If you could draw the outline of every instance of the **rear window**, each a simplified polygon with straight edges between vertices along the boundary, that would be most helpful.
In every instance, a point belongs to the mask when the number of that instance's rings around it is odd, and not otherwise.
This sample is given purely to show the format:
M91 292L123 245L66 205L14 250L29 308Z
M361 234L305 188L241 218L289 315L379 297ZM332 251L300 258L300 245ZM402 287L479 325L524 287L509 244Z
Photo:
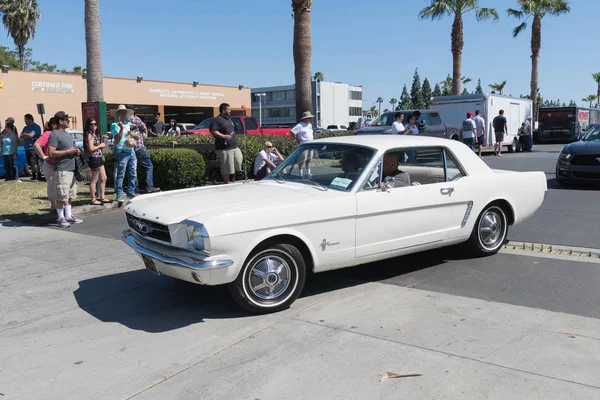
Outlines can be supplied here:
M326 129L337 129L337 125L330 125L326 127L328 128Z
M245 121L246 129L249 130L257 130L258 128L258 127L254 119L250 118L246 118Z

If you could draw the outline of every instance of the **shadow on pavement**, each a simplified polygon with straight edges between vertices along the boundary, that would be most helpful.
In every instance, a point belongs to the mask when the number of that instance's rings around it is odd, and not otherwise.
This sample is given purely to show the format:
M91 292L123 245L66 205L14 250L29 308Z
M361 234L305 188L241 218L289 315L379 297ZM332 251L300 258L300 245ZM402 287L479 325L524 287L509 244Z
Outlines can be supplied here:
M600 190L600 184L559 184L555 177L547 180L548 189L568 190L585 191L596 191ZM552 174L553 176L556 174Z
M80 281L78 289L73 293L80 308L102 322L116 322L131 329L154 333L166 332L202 322L207 319L224 319L246 317L250 315L238 307L230 297L226 287L201 286L163 276L158 277L144 269L132 271ZM300 298L305 298L370 282L377 282L446 263L447 260L466 259L455 247L426 252L339 270L316 274L310 274Z

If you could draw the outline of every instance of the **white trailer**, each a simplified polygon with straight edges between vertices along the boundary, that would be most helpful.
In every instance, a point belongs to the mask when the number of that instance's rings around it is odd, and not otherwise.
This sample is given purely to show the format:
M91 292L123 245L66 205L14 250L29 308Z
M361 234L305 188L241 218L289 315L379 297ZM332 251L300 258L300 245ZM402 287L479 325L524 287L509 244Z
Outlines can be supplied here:
M516 98L493 94L473 94L471 95L449 96L438 96L432 98L431 109L438 111L443 121L447 124L461 127L462 123L467 117L467 112L481 110L481 115L486 122L485 127L486 132L484 148L493 148L496 142L492 121L498 115L500 110L504 110L504 116L507 118L509 134L504 136L503 146L507 146L510 153L517 151L518 147L518 131L522 123L526 121L529 116L533 118L532 111L532 101L528 99Z

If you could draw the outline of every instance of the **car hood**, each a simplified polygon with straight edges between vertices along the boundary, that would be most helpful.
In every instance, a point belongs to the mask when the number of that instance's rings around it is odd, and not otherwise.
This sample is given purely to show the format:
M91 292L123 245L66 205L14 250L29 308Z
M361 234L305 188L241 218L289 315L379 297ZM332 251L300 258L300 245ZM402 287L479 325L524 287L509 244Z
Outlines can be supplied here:
M125 210L139 217L167 225L181 222L182 220L189 219L203 223L209 222L211 218L250 212L254 213L269 212L280 206L292 209L294 204L306 204L308 201L335 196L340 196L349 194L333 190L323 191L316 187L308 184L290 182L280 183L273 181L265 181L255 182L248 182L171 191L139 196L127 203Z
M600 154L600 141L591 141L587 142L583 141L579 141L566 145L563 152L568 153L580 155L589 154Z
M380 127L370 127L362 128L356 131L355 134L358 135L376 134L391 133L391 126L382 126Z

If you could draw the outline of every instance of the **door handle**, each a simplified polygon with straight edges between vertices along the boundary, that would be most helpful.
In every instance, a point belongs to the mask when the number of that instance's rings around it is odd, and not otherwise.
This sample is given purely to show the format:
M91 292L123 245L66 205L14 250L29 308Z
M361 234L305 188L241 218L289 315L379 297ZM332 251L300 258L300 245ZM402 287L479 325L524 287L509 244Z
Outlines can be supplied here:
M442 195L446 195L451 196L452 192L454 192L454 188L450 187L452 188L444 188L440 189L441 196Z

